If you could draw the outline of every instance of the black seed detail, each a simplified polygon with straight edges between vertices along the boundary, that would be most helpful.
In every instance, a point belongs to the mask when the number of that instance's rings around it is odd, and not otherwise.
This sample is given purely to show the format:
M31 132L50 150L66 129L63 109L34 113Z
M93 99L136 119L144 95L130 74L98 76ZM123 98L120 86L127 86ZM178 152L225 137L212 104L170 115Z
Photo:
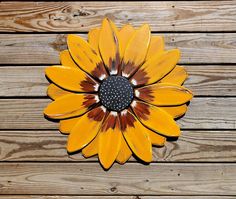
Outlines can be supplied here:
M103 106L105 106L108 110L117 111L121 111L129 106L133 100L134 94L133 88L129 81L129 80L124 77L120 76L110 76L104 80L101 84L99 88L99 98Z

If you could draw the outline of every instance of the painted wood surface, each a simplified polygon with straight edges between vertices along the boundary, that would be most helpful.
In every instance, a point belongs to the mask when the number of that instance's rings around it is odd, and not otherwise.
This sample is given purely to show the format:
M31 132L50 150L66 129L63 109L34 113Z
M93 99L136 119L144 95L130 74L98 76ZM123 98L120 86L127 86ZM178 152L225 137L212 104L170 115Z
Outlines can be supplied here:
M189 75L189 77L184 85L193 91L195 96L236 96L236 65L184 65ZM47 88L49 84L45 76L44 71L47 66L35 66L6 66L0 67L0 96L5 96L12 97L16 96L27 97L25 96L45 97ZM14 81L11 80L14 79Z
M236 163L230 163L226 164L216 163L212 164L208 163L203 164L195 163L191 163L187 164L183 163L153 163L149 166L136 163L132 163L121 166L115 165L107 172L102 169L100 165L97 163L69 163L71 164L63 163L3 163L0 165L1 189L1 194L12 194L13 191L16 194L53 194L59 194L102 195L179 195L210 195L214 194L221 195L226 195L235 194L236 180L234 174L236 171Z
M232 130L236 128L236 122L235 118L236 114L236 101L234 97L226 97L228 98L220 97L199 97L201 98L196 97L190 102L189 109L184 117L178 120L178 124L179 123L183 129L230 129ZM58 123L50 121L44 118L43 109L52 101L49 99L0 99L1 112L0 113L0 119L3 123L0 123L0 129L58 129Z
M236 131L222 131L202 130L198 131L194 130L184 130L177 141L168 141L164 147L153 147L153 161L156 162L227 162L235 162L236 156ZM10 130L0 130L0 161L14 162L18 161L43 162L47 161L54 162L60 161L70 162L74 161L79 162L91 162L97 161L97 157L85 159L80 153L72 155L68 155L65 147L67 142L67 135L62 134L56 130L15 130L17 131ZM135 162L135 158L131 158L129 162Z
M166 45L166 49L172 49L178 47L181 51L181 58L180 63L186 63L190 64L197 63L197 64L212 63L216 64L219 63L236 63L236 58L235 54L236 48L236 33L166 33L157 35L164 35ZM66 49L66 38L67 34L40 34L0 34L0 59L2 64L58 64L59 60L58 56L60 51ZM84 39L88 36L84 34L80 34Z
M17 31L26 32L48 32L46 31L54 32L69 31L67 32L83 31L87 31L91 28L97 27L98 25L104 17L108 17L115 21L116 24L120 26L128 22L137 26L145 22L149 23L154 31L224 31L235 31L236 29L235 12L236 6L234 1L162 1L160 2L75 2L20 2L16 3L10 2L2 2L0 8L0 23L2 24L0 27L0 31L5 32L13 32Z
M27 198L38 199L90 199L94 198L103 199L150 199L154 198L167 199L231 199L236 197L236 69L236 1L169 1L147 2L68 2L21 2L1 1L0 6L0 179L0 198L19 199ZM153 158L154 162L149 165L142 165L133 158L124 166L115 163L111 170L105 172L100 166L96 157L89 159L84 159L81 154L68 155L65 147L68 137L58 132L58 123L49 121L43 117L43 110L50 101L46 95L47 81L44 74L44 67L59 63L59 51L66 49L66 37L68 33L74 33L86 38L89 29L99 26L103 17L110 17L119 27L126 23L130 23L136 27L144 23L149 23L154 34L164 35L167 49L179 47L182 53L180 64L184 65L189 73L189 77L185 85L194 91L195 97L190 104L188 112L184 117L177 121L182 126L182 136L176 141L168 141L165 147L153 149Z

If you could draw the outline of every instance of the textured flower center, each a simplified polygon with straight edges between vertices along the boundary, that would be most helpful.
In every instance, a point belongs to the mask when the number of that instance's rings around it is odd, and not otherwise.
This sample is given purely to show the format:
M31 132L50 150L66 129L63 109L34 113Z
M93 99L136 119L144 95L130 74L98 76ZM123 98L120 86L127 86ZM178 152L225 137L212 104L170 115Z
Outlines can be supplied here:
M129 81L124 77L120 76L110 76L104 80L101 84L99 90L99 98L102 104L103 105L109 110L116 111L120 111L128 107L132 101L134 95L133 88Z

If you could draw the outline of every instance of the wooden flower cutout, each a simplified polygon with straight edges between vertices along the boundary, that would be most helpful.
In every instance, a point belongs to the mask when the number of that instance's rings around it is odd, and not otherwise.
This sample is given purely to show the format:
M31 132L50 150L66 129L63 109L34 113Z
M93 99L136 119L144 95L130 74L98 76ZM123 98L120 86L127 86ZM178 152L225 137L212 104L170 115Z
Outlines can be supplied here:
M69 135L68 138L67 149L69 153L82 150L84 157L90 157L97 154L102 165L105 169L109 169L115 161L123 165L133 154L144 162L152 162L152 145L163 146L167 137L179 137L180 129L174 119L184 115L187 110L187 103L192 97L192 92L181 85L187 77L184 67L176 65L180 57L179 49L164 50L164 42L162 36L151 36L149 24L145 24L135 30L131 25L125 25L119 30L110 19L105 18L100 28L89 30L88 42L76 35L69 35L67 39L68 49L60 53L61 65L48 67L45 74L52 82L48 88L47 93L54 101L45 108L44 113L47 117L60 120L60 131Z

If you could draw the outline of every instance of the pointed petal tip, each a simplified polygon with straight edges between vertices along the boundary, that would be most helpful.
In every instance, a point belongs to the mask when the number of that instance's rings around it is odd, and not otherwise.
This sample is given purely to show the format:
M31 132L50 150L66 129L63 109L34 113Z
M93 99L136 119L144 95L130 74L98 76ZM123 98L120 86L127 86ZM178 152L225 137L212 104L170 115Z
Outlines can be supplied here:
M104 17L102 21L105 22L103 21L108 21L110 19L108 17Z
M111 162L107 162L102 159L99 158L99 160L102 166L105 170L109 170L113 164L114 162L115 161Z
M67 43L68 47L72 42L72 44L76 41L80 41L81 43L81 40L87 43L87 41L85 39L78 35L74 34L69 34L67 37Z
M73 151L73 150L69 145L67 141L67 147L66 148L68 153L72 153Z
M106 23L111 24L109 23L113 23L112 20L111 20L107 17L105 17L102 21L102 25L104 25Z
M160 146L164 146L166 142L166 141L167 140L165 136L162 141L161 143L160 141Z
M74 153L80 150L85 147L86 144L82 145L79 146L75 144L73 140L72 141L70 137L72 137L71 134L71 132L68 137L67 143L67 147L65 148L67 148L67 152L70 153Z
M146 32L146 34L148 34L150 38L149 37L149 41L151 37L151 29L149 24L145 24L141 25L137 31Z
M56 68L64 68L64 66L60 65L52 65L54 66L49 66L44 69L46 70L44 70L46 75L50 75L48 74L54 71L53 70Z
M179 57L181 57L181 53L180 49L176 48L175 49L171 49L169 52L175 53L177 57L181 58Z
M73 34L68 34L67 37L67 41L71 40L76 36Z
M123 25L121 29L134 29L134 28L130 23L126 23L128 24Z
M116 159L116 161L117 163L122 165L126 163L130 158L132 155L131 156L125 159L119 160L121 159Z
M152 153L151 151L151 156L143 157L142 156L142 160L140 157L137 157L146 163L151 163L152 161Z
M50 75L53 71L53 69L59 67L57 66L48 66L50 67L46 67L44 71L45 71L46 76L50 79L49 75L50 77Z
M142 24L140 28L146 29L150 30L150 25L146 23L143 24L143 26Z
M187 88L183 86L181 86L184 90L185 92L189 94L189 98L187 102L191 100L193 98L194 94L192 91ZM186 102L185 101L185 103L186 103Z
M72 147L67 144L67 152L69 153L73 153L77 151L78 151L78 150Z
M47 74L50 70L52 66L49 66L45 68L44 71L46 75L47 75Z
M54 119L53 118L50 114L48 108L51 103L50 104L49 103L45 109L44 107L43 113L46 117L50 118Z
M177 138L181 135L181 131L179 125L176 123L177 128L175 129L175 133L173 133L172 135L166 136L169 137L173 137Z
M66 50L63 50L59 52L60 56L68 52L67 48Z
M82 156L85 158L89 158L91 156L87 156L84 152L83 154L83 149L82 152Z
M113 23L114 24L113 20L109 19L111 18L106 17L105 19L110 23Z

